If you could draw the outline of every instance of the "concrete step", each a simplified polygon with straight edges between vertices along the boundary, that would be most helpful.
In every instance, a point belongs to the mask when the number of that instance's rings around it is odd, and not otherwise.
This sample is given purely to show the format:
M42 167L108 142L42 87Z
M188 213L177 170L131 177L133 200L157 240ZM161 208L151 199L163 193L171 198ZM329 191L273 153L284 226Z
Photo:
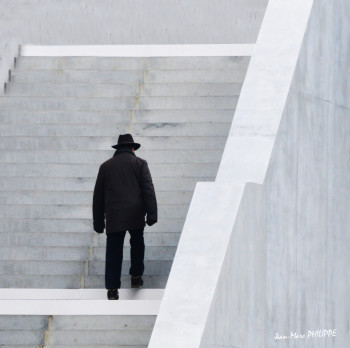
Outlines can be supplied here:
M63 332L72 337L90 332L95 333L95 339L100 337L105 331L110 332L125 332L124 339L127 334L131 335L129 344L139 332L152 332L156 318L156 314L142 315L81 315L56 315L52 316L46 315L0 315L0 341L1 347L22 347L26 348L33 347L60 347L56 345L46 345L51 342L54 337L60 337ZM105 346L97 342L97 345L81 342L84 347L116 347L115 342L104 342L110 345ZM55 304L71 305L72 301L58 301L46 300L50 305ZM137 345L129 345L123 347L142 347L137 340ZM120 298L123 298L125 290L120 289ZM34 304L42 304L42 301L29 301ZM15 338L16 332L19 337L24 336L25 340ZM43 293L49 291L46 289L35 292ZM78 342L73 341L72 346L77 347ZM138 294L146 291L144 290L138 290ZM10 301L15 305L19 301ZM145 304L147 301L138 301ZM89 301L95 304L97 301ZM69 347L69 345L64 345L65 348ZM105 292L104 290L104 299L106 298ZM144 346L147 347L148 340ZM119 304L124 300L120 300Z
M145 260L144 263L145 268L144 273L145 276L150 275L154 276L165 275L165 276L169 275L173 260ZM94 275L105 276L105 261L91 261L88 265L88 274L94 276ZM121 270L122 275L129 275L130 265L130 260L124 260L122 264L122 272ZM130 278L129 281L130 283Z
M172 247L177 247L179 239L181 235L181 232L152 232L148 231L148 227L145 228L144 235L144 239L146 247L147 248L151 246ZM97 246L106 247L106 235L104 234L102 235L97 235ZM130 235L128 231L125 236L124 243L125 246L130 246L129 239L130 241Z
M78 275L1 275L0 280L0 288L45 288L60 289L58 288L76 289L84 287L84 280L82 276ZM104 288L104 281L101 275L101 279L93 282L94 286L90 286L95 288L99 286L100 288Z
M92 211L92 205L90 204L81 205L65 204L2 204L0 207L0 218L22 218L29 219L44 218L69 219L91 219ZM189 204L158 204L158 215L164 219L171 218L185 218L188 210Z
M147 345L115 345L116 344L108 345L99 345L101 344L95 345L87 345L85 344L81 346L75 344L73 345L58 345L54 344L56 345L44 345L43 348L75 348L79 347L90 348L112 348L110 347L117 348L146 348L148 347L148 343ZM4 346L4 348L11 348L13 347ZM39 347L35 346L35 348L41 348L43 347ZM27 348L27 346L26 346L22 348ZM19 348L18 346L14 348Z
M162 70L111 70L89 69L83 69L45 70L41 69L21 70L16 70L11 71L11 83L19 83L35 81L38 83L84 83L89 82L94 84L99 83L191 83L224 82L238 82L242 83L246 74L246 70L241 68L231 69L223 69L198 69L194 70L190 69Z
M10 345L4 344L6 345L1 345L1 348L42 348L42 345L28 345L24 344L18 345Z
M136 96L139 91L139 83L111 83L97 84L85 83L73 84L41 83L34 83L24 82L22 83L10 83L6 89L6 96L13 97L13 96L34 97L53 97L88 98L107 97L112 98Z
M123 57L76 57L72 56L62 57L46 56L48 57L21 56L17 59L15 69L21 70L32 69L93 69L110 70L138 70L150 68L155 69L199 69L212 69L223 68L227 69L240 68L247 68L250 57L239 56L235 57L220 56L196 57Z
M12 110L0 110L0 122L3 124L40 124L44 123L57 124L61 123L65 124L69 123L74 124L100 124L105 122L108 124L113 123L120 123L125 124L131 121L133 110L127 110L100 111L82 110L49 110L51 111L39 110L32 111L24 110L17 110L15 108Z
M54 124L58 123L69 124L99 124L124 123L125 125L131 122L146 123L154 123L191 122L189 123L206 122L216 123L223 122L231 122L234 114L234 110L213 110L203 109L181 110L161 110L116 110L109 112L82 110L64 110L58 111L53 110L47 111L7 110L0 110L0 122L3 124L23 124L50 123ZM142 137L146 141L147 137Z
M106 289L28 289L14 288L12 289L0 288L0 300L40 300L38 301L47 300L107 300L106 293ZM67 329L66 325L70 325L74 323L75 328L80 329L84 327L94 329L89 325L94 325L97 330L100 324L108 328L108 323L100 321L98 316L87 317L85 320L83 316L74 317L66 316L62 313L58 318L62 318L62 321L57 318L56 323L50 322L50 327L57 329ZM119 290L120 300L161 300L164 294L164 289L123 288ZM5 322L0 315L0 325L4 328L11 328L16 323L23 326L23 328L34 328L38 326L40 320L44 320L43 325L47 324L46 317L41 318L33 315L33 323L28 323L27 320L32 318L24 316L10 318L10 323ZM142 323L147 325L148 319L143 319L143 316L137 315L124 315L118 318L106 316L103 317L110 319L109 323L115 327L120 323L124 321L130 327L136 327ZM132 323L128 322L132 319Z
M49 320L49 316L29 315L0 315L0 346L6 348L16 347L17 348L30 348L34 347L38 348L44 341L44 331L48 326Z
M93 195L93 191L37 191L27 190L23 191L15 190L13 191L0 191L0 204L85 204L88 202L92 202ZM190 204L193 192L191 191L156 191L158 204Z
M45 247L54 246L65 247L69 246L78 247L89 247L94 245L95 235L94 233L74 232L61 233L55 232L14 232L0 231L0 245L3 247ZM102 242L99 243L103 246ZM153 241L153 238L150 240Z
M12 330L16 328L24 330L43 330L48 327L49 320L49 316L29 315L0 315L0 331L7 330ZM2 293L6 291L6 290L1 289L1 299L3 299Z
M72 345L76 346L97 345L109 345L113 347L123 345L129 346L132 345L139 347L140 346L147 346L151 336L152 330L135 330L135 332L129 332L124 329L118 330L93 330L89 331L83 330L66 331L60 330L61 331L49 330L45 331L45 345Z
M0 265L0 275L47 275L70 276L68 275L80 276L84 275L85 263L81 261L57 261L35 260L30 259L26 260L15 260L12 258L9 260L5 260L4 261L2 257ZM51 252L51 247L45 247L45 252ZM21 249L15 247L15 249L19 250L19 254L18 257L21 257ZM28 255L24 255L27 257L37 257L37 255L32 256ZM12 246L11 249L14 249Z
M75 204L87 204L87 202L92 202L93 195L93 191L37 191L27 190L23 191L16 190L12 191L0 191L0 204ZM191 200L193 192L191 191L156 191L157 201L158 204L189 204Z
M87 261L89 258L89 249L86 247L20 247L4 247L0 246L0 260L4 261L6 260L19 261L24 260L33 261L37 260L44 261L54 260L61 261Z
M30 82L43 83L63 83L67 84L82 83L89 83L93 84L102 83L126 83L133 84L141 82L144 80L144 70L94 70L90 69L82 70L76 70L72 69L60 70L61 69L53 70L34 69L30 70L16 70L11 71L11 76L10 83L21 83L25 82L30 83Z
M208 70L204 69L188 70L148 70L145 72L143 84L153 83L190 83L227 82L243 83L246 72L246 70L238 68L236 69L212 69Z
M67 246L13 246L7 247L1 246L0 249L4 253L0 256L0 260L9 261L20 261L24 260L35 261L39 260L54 261L62 261L63 264L59 266L63 268L65 267L73 269L74 266L77 271L70 271L71 273L61 273L66 275L79 273L82 270L82 265L64 265L64 261L86 261L91 258L89 256L89 251L87 246L73 246L69 245ZM145 248L145 260L151 261L166 260L173 260L177 246L151 246L147 245ZM92 248L91 261L105 261L106 248L102 246ZM124 260L130 260L130 244L126 242L123 248ZM10 274L5 272L11 267L9 263L4 262L0 266L0 271L3 274ZM53 263L48 262L42 266L45 271ZM35 270L35 264L32 264L23 266ZM129 240L129 236L126 236L125 240ZM62 257L57 256L62 252Z
M41 191L48 191L52 192L57 191L68 191L73 192L78 191L86 191L91 192L95 186L96 177L24 177L14 177L0 177L0 190L6 190ZM168 195L164 192L169 192L169 195L178 191L185 192L194 190L195 186L198 181L214 181L216 177L201 177L186 178L180 177L176 178L168 177L161 178L153 178L153 184L156 189L157 199L161 200L163 195Z
M81 233L93 232L92 219L84 219L40 218L33 219L11 218L0 218L0 231L6 231L6 233L19 232L56 232L60 233L83 232ZM149 232L159 233L180 232L182 229L184 223L184 219L180 218L167 218L159 217L158 222L152 226L146 226L145 230Z
M15 259L5 260L1 259L0 268L0 275L38 275L77 276L83 276L87 274L92 275L105 275L105 251L104 249L100 256L103 260L88 262L88 273L85 272L85 263L81 261L70 261L54 260L50 261L43 259L34 260L33 258L38 256L33 253L24 255L29 259L23 260L13 260ZM174 257L168 256L163 259L165 260L154 260L154 250L161 247L154 247L150 250L153 247L147 247L146 252L147 256L144 261L145 268L144 273L146 275L167 275L169 274L172 263ZM125 247L124 257L122 265L122 275L128 275L129 273L130 265L129 248ZM49 253L53 247L45 247L45 250ZM167 247L170 249L175 247Z
M178 246L164 246L145 246L145 260L152 261L164 261L173 260L177 247ZM105 261L106 253L106 248L102 246L93 248L92 257L92 261ZM130 260L130 246L126 245L123 249L123 260Z
M157 315L159 310L160 300L144 300L140 299L112 301L108 301L106 296L105 300L86 300L82 299L72 300L24 300L0 300L0 314L17 315L49 315L53 316L58 315L87 315L96 316L115 315L137 315L141 317L144 315ZM143 291L143 289L138 289L139 291ZM51 325L49 321L49 330Z
M139 104L138 108L142 110L154 110L161 109L159 110L178 109L206 109L210 110L235 109L238 101L238 96L207 96L203 97L189 96L162 96L142 97L142 95L139 99Z
M0 108L3 110L24 110L28 111L45 110L72 110L101 111L128 110L136 107L136 101L135 97L117 97L111 98L107 97L81 98L73 98L43 97L16 97L4 96L0 98Z
M250 57L238 56L231 57L225 56L212 56L204 57L206 56L196 57L151 57L149 60L149 64L151 69L169 70L188 69L207 69L209 70L214 69L246 69L249 63Z
M79 289L84 287L89 289L94 288L105 288L105 279L104 275L73 276L55 275L2 275L0 278L0 288L32 288L39 289L37 288L56 289ZM165 288L168 279L168 275L143 275L144 284L143 289ZM130 275L121 275L121 288L130 288Z
M116 134L124 133L125 129L125 124L118 123L112 124L103 124L98 127L93 124L48 124L5 124L0 126L0 136L55 136L95 136L107 136L116 138ZM180 123L174 122L172 123L133 123L129 125L130 131L135 137L142 136L200 136L206 136L215 134L219 136L227 136L230 128L230 123L214 123L210 122L204 123Z
M0 234L0 245L4 247L57 247L55 246L64 247L70 246L75 247L92 247L93 245L100 246L106 246L106 234L99 235L94 232L67 232L63 233L55 232L10 232L2 231ZM150 232L146 229L144 233L144 239L146 247L153 246L177 246L181 232L165 232L161 233L155 232ZM129 240L131 235L127 232L125 236L124 243L125 246L130 246Z
M132 109L152 110L159 109L165 110L172 109L185 109L189 110L196 109L212 109L216 110L225 109L233 109L237 106L238 96L208 96L204 97L190 96L155 96L150 97L146 96L137 97L116 97L112 98L108 97L79 98L71 97L37 97L5 96L0 98L0 108L3 110L28 110L32 111L41 110L77 110L88 111L92 110L99 111L127 110Z
M192 122L184 123L179 123L175 122L171 123L163 122L158 123L132 123L130 126L130 130L135 137L143 136L147 136L151 137L156 136L203 136L203 137L216 135L219 136L224 136L226 137L229 133L231 123L214 123L210 122L206 123L190 123Z
M147 67L148 58L140 57L99 57L69 56L63 57L47 56L43 57L39 56L20 56L16 61L15 70L39 69L50 70L61 69L59 70L68 69L83 69L81 70L90 69L113 70L141 70Z
M160 288L164 289L168 280L168 275L144 275L143 277L144 283L143 288L151 289ZM93 288L105 288L105 279L104 275L89 275L84 277L83 287L88 288L86 289ZM121 288L130 288L130 275L121 275Z
M180 82L176 83L177 82L170 83L165 82L161 83L146 83L140 85L140 96L150 96L154 97L167 96L179 96L198 97L229 96L239 96L242 85L242 82L211 82L193 83L189 82L185 83Z
M112 157L115 151L116 150L59 150L48 150L43 149L39 150L24 150L20 151L16 150L0 150L0 155L2 163L50 163L93 164L91 163L99 164ZM222 155L222 150L205 150L201 151L197 150L189 150L185 149L181 151L177 150L164 150L160 149L156 150L147 150L141 149L137 151L137 156L145 159L149 164L154 163L162 164L175 163L219 163Z
M23 329L19 328L17 329L13 328L13 329L0 330L0 345L1 347L13 345L18 347L22 347L27 348L27 346L34 346L38 347L39 345L43 344L44 340L44 330Z
M0 139L0 149L27 150L40 150L44 149L49 150L100 150L110 150L112 145L118 142L116 137L111 137L77 136L73 137L65 136L55 136L54 139L50 136L30 137L32 136L2 136ZM179 150L194 149L205 150L203 149L211 150L218 149L223 150L226 139L224 136L196 136L192 137L188 136L168 136L146 137L139 136L133 139L140 143L143 149L154 150L160 149L169 150L175 149Z
M76 331L85 330L120 330L124 329L127 330L152 330L155 322L156 317L153 315L138 316L134 315L112 316L69 316L61 315L59 316L54 316L52 322L51 326L53 330L78 330ZM122 296L123 288L120 292L120 299ZM106 296L105 291L103 296Z
M98 164L44 164L36 163L26 164L20 163L12 164L0 163L0 177L62 177L82 177L80 178L92 177L96 179L98 171ZM218 167L218 163L208 164L209 163L201 164L182 164L164 164L150 163L149 168L153 179L158 178L174 178L178 177L185 178L195 178L200 181L202 178L213 177L216 175Z
M75 84L39 83L32 83L24 82L22 83L9 84L6 90L6 96L11 97L15 96L32 97L66 97L75 98L88 97L92 98L101 97L124 97L140 95L143 96L208 96L238 96L242 87L242 83L238 82L231 82L185 83L149 83L145 84L131 83L104 83L100 84L82 83Z

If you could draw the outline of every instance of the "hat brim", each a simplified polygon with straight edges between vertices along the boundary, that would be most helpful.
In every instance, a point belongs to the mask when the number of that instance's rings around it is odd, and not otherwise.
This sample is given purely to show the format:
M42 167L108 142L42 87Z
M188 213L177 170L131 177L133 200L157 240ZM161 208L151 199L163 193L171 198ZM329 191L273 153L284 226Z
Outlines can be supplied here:
M133 149L136 150L140 148L142 146L138 143L121 143L123 144L118 144L111 146L112 148L117 149L122 147L126 145L131 145L135 148Z

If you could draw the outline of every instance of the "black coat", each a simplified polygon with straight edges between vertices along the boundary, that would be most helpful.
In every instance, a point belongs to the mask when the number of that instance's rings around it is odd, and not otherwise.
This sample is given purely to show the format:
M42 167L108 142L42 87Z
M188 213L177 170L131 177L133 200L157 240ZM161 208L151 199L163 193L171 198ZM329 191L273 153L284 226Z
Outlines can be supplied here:
M105 227L107 234L124 230L137 229L145 226L145 216L147 213L147 223L151 225L157 221L157 204L156 197L151 175L146 160L136 156L132 150L124 149L119 149L114 153L113 157L101 164L98 173L94 190L92 207L93 213L93 225L96 232L102 233Z

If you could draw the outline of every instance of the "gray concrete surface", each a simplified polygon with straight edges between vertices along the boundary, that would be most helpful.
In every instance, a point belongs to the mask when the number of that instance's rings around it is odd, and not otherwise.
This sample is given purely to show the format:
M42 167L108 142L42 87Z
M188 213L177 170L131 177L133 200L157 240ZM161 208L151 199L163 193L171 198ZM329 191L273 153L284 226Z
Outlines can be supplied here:
M96 315L92 316L88 315L58 315L50 316L28 315L2 315L0 318L0 341L1 347L7 348L22 347L29 348L48 347L57 348L62 346L66 347L126 347L133 348L147 347L150 334L152 330L156 316L152 315Z

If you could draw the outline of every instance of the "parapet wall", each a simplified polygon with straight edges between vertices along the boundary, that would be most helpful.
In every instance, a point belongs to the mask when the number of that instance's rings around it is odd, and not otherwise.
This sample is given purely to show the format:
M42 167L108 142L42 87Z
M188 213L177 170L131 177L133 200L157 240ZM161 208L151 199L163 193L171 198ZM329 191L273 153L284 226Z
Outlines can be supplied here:
M349 48L350 34L347 18L350 11L350 4L343 1L315 1L308 20L293 76L275 139L264 182L260 185L247 184L242 198L204 333L201 347L324 347L345 347L350 340L348 321L350 306L346 296L349 292L349 242L350 221L348 214L350 203L350 164L349 160L350 138L349 83L350 52ZM316 333L325 329L337 332L335 337ZM297 2L292 6L304 7L305 11L311 2ZM257 118L256 129L262 126ZM218 175L218 182L225 177ZM278 70L283 63L274 66Z

